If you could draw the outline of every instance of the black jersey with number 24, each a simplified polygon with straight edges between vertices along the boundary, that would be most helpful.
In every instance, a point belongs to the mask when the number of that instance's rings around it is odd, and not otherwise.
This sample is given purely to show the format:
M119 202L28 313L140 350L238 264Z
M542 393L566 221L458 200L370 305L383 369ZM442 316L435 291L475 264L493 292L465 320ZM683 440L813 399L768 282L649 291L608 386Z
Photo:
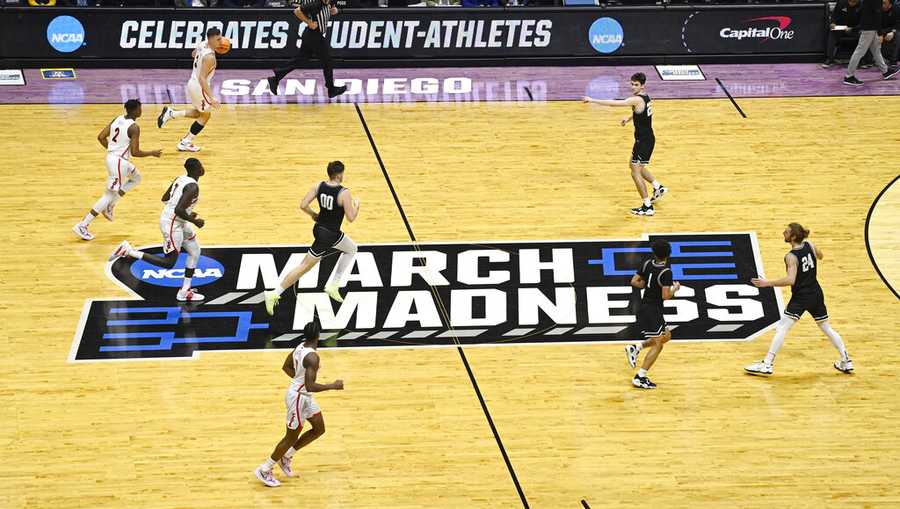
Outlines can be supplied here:
M801 293L813 291L820 287L817 278L817 260L814 252L810 244L804 241L801 247L797 249L793 249L789 252L796 257L798 262L798 268L792 289L792 293Z

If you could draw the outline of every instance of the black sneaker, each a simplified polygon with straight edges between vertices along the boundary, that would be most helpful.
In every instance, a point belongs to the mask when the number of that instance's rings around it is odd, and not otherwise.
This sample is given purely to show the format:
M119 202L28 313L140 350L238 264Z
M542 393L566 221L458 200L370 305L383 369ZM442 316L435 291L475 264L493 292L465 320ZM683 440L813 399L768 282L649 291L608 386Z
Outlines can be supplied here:
M269 87L271 91L274 95L278 95L278 88L279 80L277 80L275 76L272 76L267 78L267 80Z
M850 77L845 77L843 80L843 84L853 86L862 86L864 83L858 79L854 76L848 76Z
M633 386L638 388L645 389L654 389L658 386L654 383L647 377L642 377L635 375L632 381Z
M900 73L900 67L889 67L886 72L883 73L883 78L884 80L888 80L892 78L899 73Z
M821 64L821 66L823 69L827 69L835 65L835 64L834 60L827 60Z
M635 215L642 216L653 216L655 213L653 206L651 205L649 206L643 205L640 207L631 209L631 213Z
M328 90L328 92L329 98L333 98L340 95L344 94L346 92L347 88L346 86L339 86L337 87L333 87Z

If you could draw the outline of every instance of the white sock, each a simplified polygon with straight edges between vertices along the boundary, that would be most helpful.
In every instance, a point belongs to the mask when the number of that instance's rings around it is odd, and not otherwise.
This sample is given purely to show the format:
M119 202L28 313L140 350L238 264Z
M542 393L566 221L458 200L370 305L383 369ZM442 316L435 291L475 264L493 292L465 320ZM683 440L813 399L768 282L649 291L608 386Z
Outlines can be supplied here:
M649 197L643 199L643 205L646 207L650 207L651 205L651 201Z
M661 187L661 184L657 181L659 180L653 180L652 183L651 183L654 189L657 190Z
M176 110L172 109L171 112L171 117L174 118L185 117L187 111L183 110Z
M191 283L191 278L185 277L183 281L183 283L181 289L182 292L186 292L190 289Z
M98 216L96 216L89 212L85 216L79 224L85 227L86 227Z
M280 281L282 282L279 282L274 291L275 291L276 295L281 295L287 288L284 287L284 281Z
M298 451L293 448L295 447L292 447L288 449L288 451L283 455L289 459L293 457L293 455Z
M776 328L776 333L773 339L768 352L764 360L765 364L771 365L774 361L775 357L782 346L785 340L787 332L792 328L796 321L787 317L783 317L780 321Z
M195 135L189 132L188 133L188 134L183 137L182 142L186 144L192 142L195 136Z
M647 370L643 368L640 368L637 374L640 377L646 377L647 373Z
M270 458L266 458L268 459L260 466L260 469L267 472L272 470L276 462Z
M140 251L136 250L132 248L128 250L127 256L134 258L139 260L143 258L144 253Z
M831 341L840 354L842 360L848 360L849 356L844 345L841 337L835 330L831 328L827 320L817 324L820 328Z

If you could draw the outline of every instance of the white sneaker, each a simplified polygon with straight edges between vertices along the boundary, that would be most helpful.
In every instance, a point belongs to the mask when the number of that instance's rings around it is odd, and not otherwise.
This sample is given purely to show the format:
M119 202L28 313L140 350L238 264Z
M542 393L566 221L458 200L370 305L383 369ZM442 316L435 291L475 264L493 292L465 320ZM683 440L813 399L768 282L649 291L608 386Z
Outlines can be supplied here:
M261 470L263 468L259 467L255 470L255 474L258 479L268 487L276 487L280 486L280 482L276 479L274 477L271 470L267 471Z
M665 186L661 185L658 189L654 189L653 194L651 198L651 202L654 202L662 198L668 191L668 190Z
M94 239L94 235L89 232L86 226L80 223L73 226L72 231L82 239L82 240L89 241Z
M269 315L272 316L274 315L276 306L277 306L280 299L280 295L274 291L270 291L266 290L264 293L266 310Z
M172 113L173 110L168 106L164 106L163 110L158 117L157 122L158 128L162 128L167 122L173 118Z
M634 345L626 345L625 349L627 360L631 368L635 368L637 361L639 353L638 348Z
M755 375L760 375L765 376L773 374L773 364L768 364L763 361L759 361L749 365L744 368L747 373Z
M339 288L337 284L327 284L324 288L325 293L332 299L341 304L344 300L339 292Z
M107 206L101 213L108 221L113 222L114 220L114 216L113 211L117 201L113 202L110 202Z
M116 249L110 256L108 259L108 261L112 262L120 258L127 256L131 249L130 244L126 241L122 241Z
M188 152L198 152L201 150L200 147L195 146L192 142L187 142L181 141L177 146L177 151Z
M846 360L840 360L835 362L834 365L835 369L848 374L852 372L854 368L852 360L848 359Z
M285 455L277 462L277 463L286 476L293 477L293 472L291 466L291 458Z
M183 302L195 302L204 300L204 295L197 293L195 289L191 288L186 291L182 290L179 290L176 296L176 300Z

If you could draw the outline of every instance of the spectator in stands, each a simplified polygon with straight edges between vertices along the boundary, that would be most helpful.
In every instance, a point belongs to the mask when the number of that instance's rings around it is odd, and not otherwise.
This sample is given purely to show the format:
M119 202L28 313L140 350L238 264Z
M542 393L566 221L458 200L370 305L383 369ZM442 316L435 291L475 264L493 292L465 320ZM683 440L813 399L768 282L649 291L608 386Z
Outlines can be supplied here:
M831 67L835 62L835 55L840 44L845 41L852 40L854 44L858 41L859 35L858 27L860 18L861 7L860 0L838 0L831 14L831 18L826 49L826 59L822 66L824 68ZM848 27L842 30L835 30L837 26Z
M862 11L860 17L860 39L851 57L843 82L844 84L854 86L862 86L864 83L855 77L855 72L865 52L870 52L877 66L881 72L884 80L892 79L900 70L894 67L888 67L881 54L881 40L877 32L881 29L882 7L883 0L862 0Z
M900 50L900 39L897 32L900 27L900 4L892 5L891 0L882 0L882 28L878 31L882 46L882 53L888 65L895 65L898 60L898 50Z

